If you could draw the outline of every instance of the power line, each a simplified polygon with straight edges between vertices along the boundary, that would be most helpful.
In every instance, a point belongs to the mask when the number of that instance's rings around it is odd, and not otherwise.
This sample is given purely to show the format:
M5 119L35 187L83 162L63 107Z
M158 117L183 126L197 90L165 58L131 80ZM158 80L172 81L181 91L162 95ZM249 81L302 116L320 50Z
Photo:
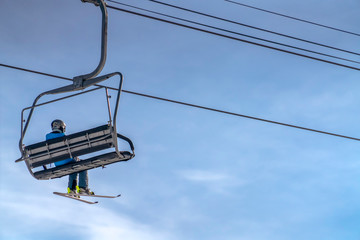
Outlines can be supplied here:
M8 68L12 68L12 69L24 71L36 74L47 76L55 78L57 78L65 80L71 80L72 82L72 79L56 75L46 73L33 70L23 68L10 65L2 64L0 62L0 66Z
M158 97L140 93L133 92L131 91L123 90L123 92L145 97L169 102L183 105L191 107L198 108L210 111L212 111L224 114L231 115L239 117L246 118L259 121L280 125L293 128L314 132L322 134L325 134L333 136L345 138L353 140L360 141L360 139L343 135L328 132L309 128L294 125L265 119L246 115L236 113L217 109L188 103L178 101L165 98Z
M258 121L284 126L312 132L343 138L358 141L360 141L360 138L351 137L351 136L342 135L325 131L294 125L280 122L261 118L250 116L223 110L208 107L174 100L166 98L159 97L127 90L122 90L122 92L138 96L154 99L167 102L183 105L190 107L201 109L205 110L233 116L245 118ZM72 81L72 79L70 78L55 75L38 71L17 67L0 63L0 66L14 69L41 75ZM118 91L120 89L109 87L107 88ZM99 85L95 85L98 86L103 87L105 86Z
M353 32L337 28L321 24L311 21L298 18L283 14L275 12L260 8L237 2L230 0L223 0L225 1L242 6L265 12L276 15L291 19L299 21L326 28L341 32L358 36L360 36L360 34Z
M149 1L167 6L185 11L208 17L211 18L227 22L246 27L273 34L292 39L312 44L327 48L344 52L360 56L360 53L338 48L331 46L319 43L304 39L284 34L269 30L257 27L231 20L223 18L208 14L193 10L174 5L162 2L155 0L147 0ZM116 2L116 1L111 0L107 0L107 1Z
M335 65L346 68L355 70L360 71L360 68L355 67L348 65L343 64L311 56L282 49L262 44L234 37L203 29L179 23L164 19L132 11L112 6L108 5L107 6L108 8L116 10L143 17L163 22L179 26L186 28L191 29L202 32L230 39L246 43L274 50L287 53L294 55L299 56L310 59Z
M198 25L205 27L210 28L217 30L246 37L266 42L295 49L320 55L337 59L354 63L359 64L360 64L360 62L332 55L319 52L294 46L278 42L265 39L233 31L228 30L223 28L215 27L210 25L204 24L186 19L181 18L173 16L142 8L122 3L115 1L109 0L107 1L111 2L128 7L130 7L139 10L151 13L170 18Z

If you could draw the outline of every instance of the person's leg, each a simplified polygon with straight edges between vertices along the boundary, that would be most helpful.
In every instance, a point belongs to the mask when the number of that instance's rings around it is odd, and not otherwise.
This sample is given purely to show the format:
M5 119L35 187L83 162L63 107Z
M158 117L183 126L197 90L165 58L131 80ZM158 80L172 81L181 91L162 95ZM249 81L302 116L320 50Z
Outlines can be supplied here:
M86 171L81 171L83 172L79 172L79 188L87 189L88 187L88 172Z
M74 173L69 175L68 188L68 193L76 193L77 187L76 189L77 185L77 181L78 173ZM73 163L77 161L79 161L77 160L79 159L75 158L69 163Z
M69 175L68 188L68 193L72 192L76 192L77 180L78 173L74 173Z
M78 191L81 195L82 194L94 195L94 191L93 193L88 187L88 173L87 171L83 171L79 173L79 187Z

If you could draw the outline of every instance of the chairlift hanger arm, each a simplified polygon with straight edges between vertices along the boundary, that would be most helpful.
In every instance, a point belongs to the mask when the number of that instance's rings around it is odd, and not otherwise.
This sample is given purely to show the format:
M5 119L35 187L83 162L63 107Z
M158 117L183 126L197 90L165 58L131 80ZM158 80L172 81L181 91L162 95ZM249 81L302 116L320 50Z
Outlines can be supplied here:
M96 69L92 72L88 74L78 76L73 78L74 84L77 83L78 85L82 85L81 81L82 82L95 77L101 72L105 64L107 53L107 35L108 15L106 7L104 0L80 0L83 2L93 3L96 6L100 6L100 7L102 14L102 27L101 48L101 57L98 65Z

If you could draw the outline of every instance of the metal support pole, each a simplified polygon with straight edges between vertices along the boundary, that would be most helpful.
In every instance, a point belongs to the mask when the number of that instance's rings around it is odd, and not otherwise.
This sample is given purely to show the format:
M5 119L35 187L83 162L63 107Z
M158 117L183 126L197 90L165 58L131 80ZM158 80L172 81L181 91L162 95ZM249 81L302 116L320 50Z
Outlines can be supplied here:
M112 117L111 113L110 100L111 96L109 94L107 86L105 89L106 94L107 102L109 117L109 124L111 127L112 123Z
M102 70L105 64L107 53L107 37L108 15L106 7L104 0L82 0L82 2L87 2L95 4L95 6L100 6L100 7L102 14L102 27L101 48L101 56L100 61L96 69L92 72L88 74L78 76L73 79L74 83L77 83L77 85L81 85L83 81L96 77Z

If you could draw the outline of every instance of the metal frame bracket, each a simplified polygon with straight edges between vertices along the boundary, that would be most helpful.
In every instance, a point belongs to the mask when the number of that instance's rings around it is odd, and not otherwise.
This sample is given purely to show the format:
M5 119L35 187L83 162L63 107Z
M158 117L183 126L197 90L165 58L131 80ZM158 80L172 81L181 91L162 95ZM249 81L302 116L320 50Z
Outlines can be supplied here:
M76 76L78 77L74 77L73 80L73 85L74 89L83 89L84 85L84 83L85 79L81 76Z

